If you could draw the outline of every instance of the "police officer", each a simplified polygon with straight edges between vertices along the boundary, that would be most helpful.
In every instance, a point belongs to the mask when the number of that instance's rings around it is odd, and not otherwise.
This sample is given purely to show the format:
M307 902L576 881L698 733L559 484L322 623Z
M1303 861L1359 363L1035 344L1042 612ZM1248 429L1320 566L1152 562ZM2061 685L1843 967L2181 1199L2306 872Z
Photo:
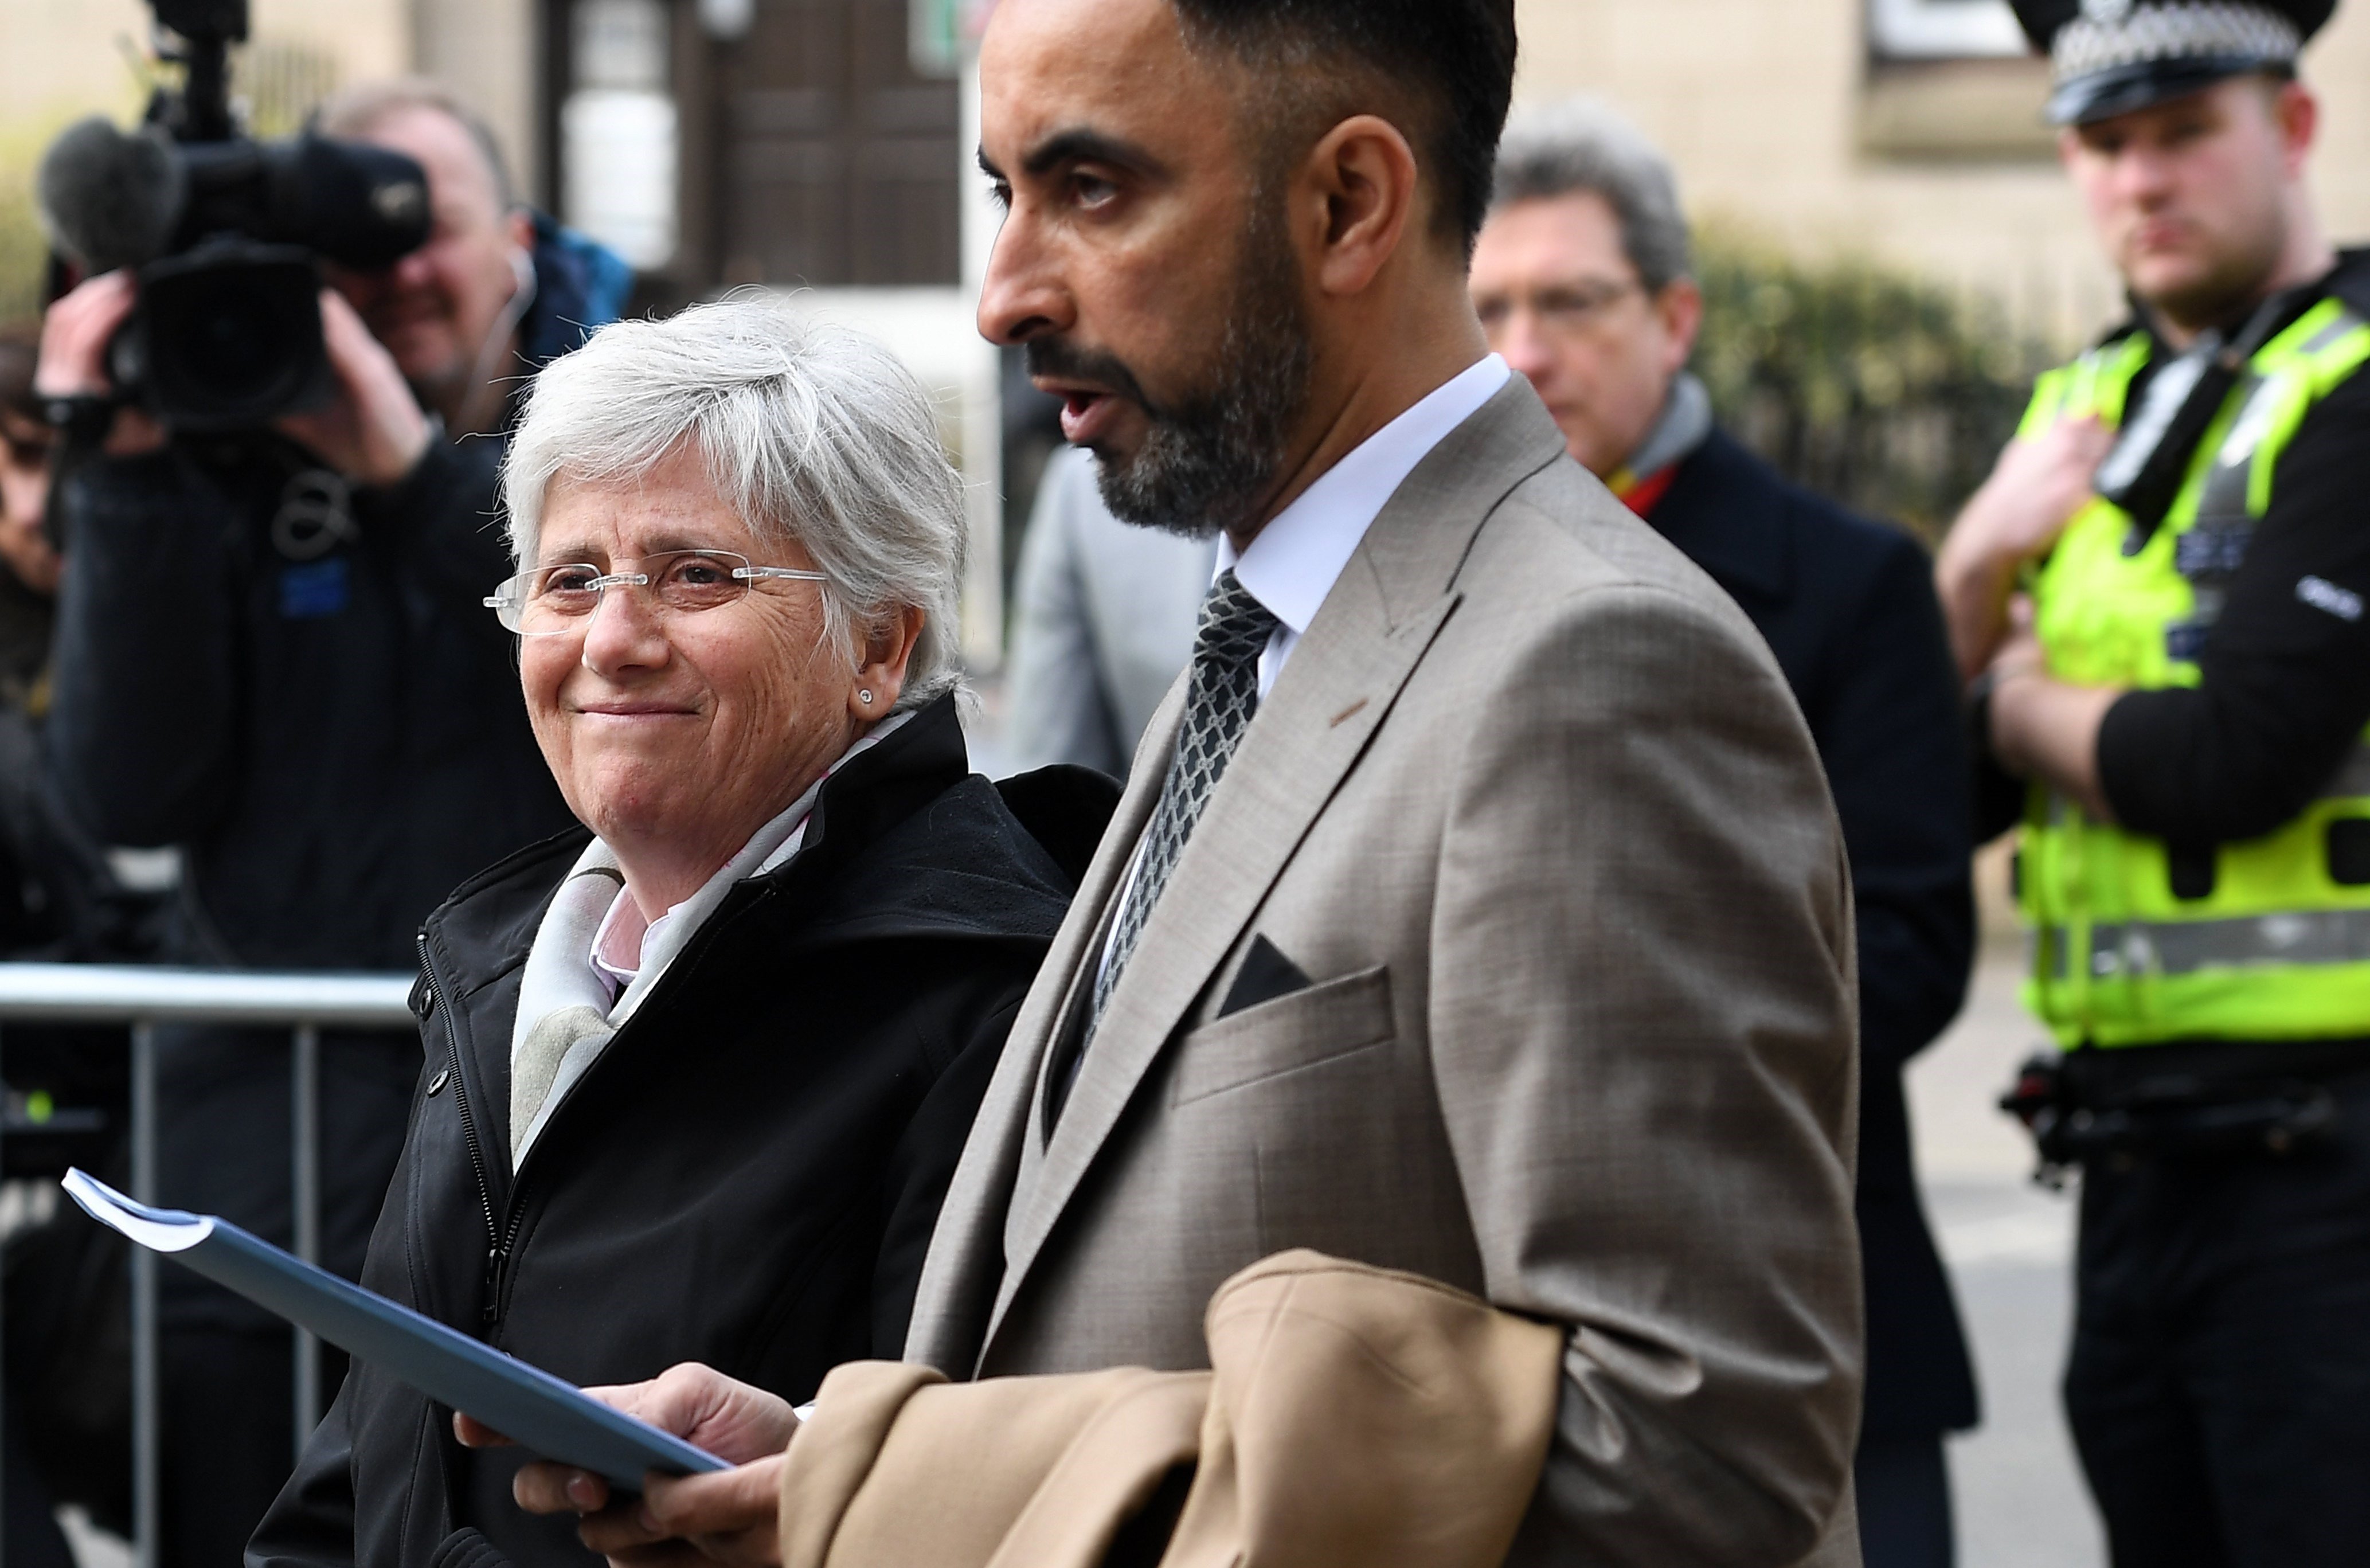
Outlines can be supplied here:
M2027 997L2060 1046L2053 1077L2024 1095L2047 1162L2083 1169L2077 1324L2064 1392L2074 1434L2118 1564L2361 1563L2370 1552L2370 254L2332 250L2304 183L2319 112L2295 63L2333 0L2156 4L2122 0L2015 0L2028 34L2053 55L2062 158L2131 297L2132 317L2087 355L2042 379L2020 432L1959 520L1937 563L1938 584L1992 768L1985 837L2021 817L2018 893L2035 940Z

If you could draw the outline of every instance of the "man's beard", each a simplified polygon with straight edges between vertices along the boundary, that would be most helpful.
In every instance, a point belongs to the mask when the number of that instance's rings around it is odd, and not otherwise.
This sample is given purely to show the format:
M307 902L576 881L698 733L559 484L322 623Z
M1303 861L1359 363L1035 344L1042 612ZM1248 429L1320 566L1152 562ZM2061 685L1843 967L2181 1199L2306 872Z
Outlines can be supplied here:
M2248 242L2213 259L2207 270L2186 283L2143 295L2143 302L2174 325L2192 332L2216 328L2234 331L2267 296L2267 284L2278 267L2284 246L2284 227L2273 222L2247 230Z
M1096 447L1099 489L1107 507L1122 521L1202 539L1247 522L1277 478L1291 434L1306 405L1312 361L1298 267L1280 221L1281 201L1256 196L1234 293L1205 387L1164 405L1152 402L1131 370L1110 354L1078 351L1058 339L1029 342L1025 356L1031 375L1076 375L1135 401L1147 415L1150 429L1138 451L1123 458Z

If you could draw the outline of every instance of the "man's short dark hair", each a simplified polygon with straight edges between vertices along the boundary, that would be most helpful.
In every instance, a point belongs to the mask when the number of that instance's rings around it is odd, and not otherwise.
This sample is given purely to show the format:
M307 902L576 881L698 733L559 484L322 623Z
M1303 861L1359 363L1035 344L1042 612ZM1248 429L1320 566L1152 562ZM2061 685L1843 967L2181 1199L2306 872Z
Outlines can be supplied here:
M1279 133L1317 135L1354 112L1376 112L1401 127L1438 190L1435 210L1442 231L1457 235L1468 253L1489 210L1495 148L1510 106L1516 52L1513 0L1172 0L1190 40L1213 40L1269 78ZM1392 102L1371 96L1378 85L1406 91L1425 122L1410 125Z

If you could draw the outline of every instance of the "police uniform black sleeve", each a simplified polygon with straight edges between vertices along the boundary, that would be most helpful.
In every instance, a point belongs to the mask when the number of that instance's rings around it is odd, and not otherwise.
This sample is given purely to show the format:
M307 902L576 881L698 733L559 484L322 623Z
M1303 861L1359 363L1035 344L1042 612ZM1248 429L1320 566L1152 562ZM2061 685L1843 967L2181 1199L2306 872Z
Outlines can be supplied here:
M2105 795L2123 827L2176 844L2203 846L2259 837L2291 819L2321 793L2370 724L2370 369L2358 373L2312 409L2275 468L2271 504L2229 588L2225 610L2200 650L2198 686L2130 692L2109 709L2098 739L2098 762Z

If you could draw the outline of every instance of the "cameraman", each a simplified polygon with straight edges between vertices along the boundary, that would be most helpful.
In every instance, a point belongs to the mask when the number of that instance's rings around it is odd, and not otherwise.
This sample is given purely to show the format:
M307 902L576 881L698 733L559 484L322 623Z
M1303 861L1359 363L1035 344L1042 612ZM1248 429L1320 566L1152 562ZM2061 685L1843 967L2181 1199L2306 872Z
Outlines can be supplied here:
M321 324L339 393L332 406L234 436L174 436L129 409L69 437L52 519L72 559L60 600L52 760L61 791L105 843L182 846L187 871L171 953L181 962L270 969L411 970L419 923L462 880L570 821L529 733L506 634L480 599L510 570L493 499L504 430L526 375L616 315L631 276L621 259L522 209L486 126L440 87L405 81L352 89L323 109L320 130L408 154L425 170L433 227L424 246L374 275L330 270ZM164 1565L233 1563L291 1467L293 1355L284 1325L180 1270L162 1281ZM284 1244L291 1239L290 1052L285 1032L188 1028L159 1031L158 1194L167 1205L224 1215ZM357 1272L400 1144L420 1065L416 1033L326 1036L322 1052L323 1262L350 1277ZM128 276L86 281L52 307L42 340L39 388L51 398L107 394L104 348L133 302Z

